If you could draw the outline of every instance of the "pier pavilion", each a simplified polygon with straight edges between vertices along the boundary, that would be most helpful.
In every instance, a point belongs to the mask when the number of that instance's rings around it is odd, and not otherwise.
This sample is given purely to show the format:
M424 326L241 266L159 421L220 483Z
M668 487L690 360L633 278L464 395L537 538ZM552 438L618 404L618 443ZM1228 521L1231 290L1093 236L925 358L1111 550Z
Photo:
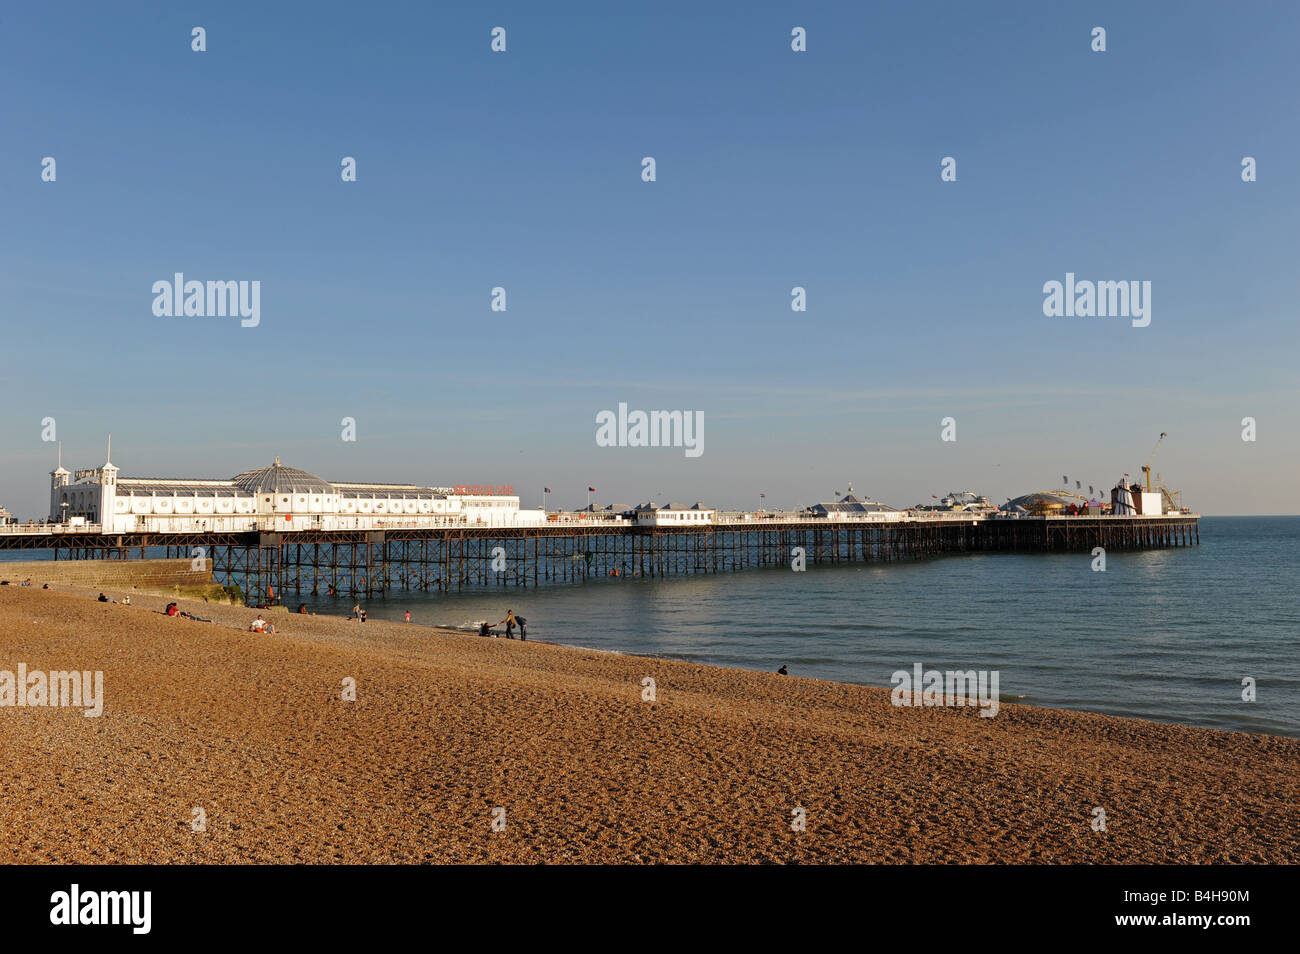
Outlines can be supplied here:
M278 531L354 531L432 528L450 526L505 527L539 526L546 518L541 510L520 510L518 496L502 492L513 488L473 488L475 492L457 492L456 488L397 484L329 481L299 469L282 465L278 456L270 466L250 470L228 479L123 477L111 461L111 457L100 467L69 472L60 465L50 474L50 523L98 525L102 533L165 533Z

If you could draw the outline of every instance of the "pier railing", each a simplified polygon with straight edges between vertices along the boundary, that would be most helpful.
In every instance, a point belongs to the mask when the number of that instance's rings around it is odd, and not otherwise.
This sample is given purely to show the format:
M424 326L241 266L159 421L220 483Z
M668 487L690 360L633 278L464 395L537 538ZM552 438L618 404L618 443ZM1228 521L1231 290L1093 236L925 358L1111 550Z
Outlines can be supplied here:
M0 526L0 535L20 536L61 535L101 533L103 529L101 524L53 524L23 523Z

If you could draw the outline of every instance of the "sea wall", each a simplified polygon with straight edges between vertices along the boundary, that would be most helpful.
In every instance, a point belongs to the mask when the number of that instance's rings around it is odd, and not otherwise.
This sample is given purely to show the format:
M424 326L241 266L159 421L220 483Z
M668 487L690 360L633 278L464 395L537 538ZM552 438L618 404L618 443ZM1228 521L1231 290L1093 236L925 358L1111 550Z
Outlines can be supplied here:
M30 578L34 587L48 584L52 587L98 587L135 590L168 595L184 595L194 598L223 602L231 597L214 581L211 561L206 561L204 570L195 570L190 559L107 560L96 559L0 563L0 580L7 580L10 586L15 586Z

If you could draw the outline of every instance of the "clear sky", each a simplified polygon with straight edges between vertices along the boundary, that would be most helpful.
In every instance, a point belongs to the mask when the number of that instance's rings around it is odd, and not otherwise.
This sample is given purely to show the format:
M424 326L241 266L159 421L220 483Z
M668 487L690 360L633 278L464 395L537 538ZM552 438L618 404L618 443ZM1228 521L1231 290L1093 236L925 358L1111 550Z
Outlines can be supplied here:
M1161 430L1169 433L1154 467L1202 513L1297 513L1300 214L1300 5L1293 3L1035 3L451 4L88 3L7 5L0 19L0 448L0 502L24 517L44 515L55 446L41 441L43 418L54 417L69 468L98 466L111 430L114 463L132 476L230 476L273 459L335 479L514 484L527 504L584 505L589 484L601 503L702 499L726 507L807 505L848 489L903 507L967 487L997 499L1059 485L1062 474L1105 487L1142 466ZM152 285L180 270L188 279L261 281L261 322L154 316ZM1151 281L1151 320L1045 317L1043 285L1070 272L1080 279ZM595 416L618 407L704 412L704 449L597 447ZM957 159L957 182L939 181L942 157ZM1242 157L1256 157L1259 181L1242 182ZM790 310L793 286L807 288L807 312ZM507 52L490 51L494 26L507 28ZM341 181L342 157L356 157L357 182ZM807 53L790 50L794 26L807 29ZM940 441L941 418L956 418L956 442ZM1092 27L1107 29L1107 52L1092 52ZM641 181L642 157L656 158L657 182ZM192 27L205 27L207 52L191 51ZM493 287L507 289L507 311L490 310ZM341 418L355 417L357 441L341 440ZM1240 439L1246 416L1257 419L1257 441ZM40 178L45 156L56 159L56 182Z

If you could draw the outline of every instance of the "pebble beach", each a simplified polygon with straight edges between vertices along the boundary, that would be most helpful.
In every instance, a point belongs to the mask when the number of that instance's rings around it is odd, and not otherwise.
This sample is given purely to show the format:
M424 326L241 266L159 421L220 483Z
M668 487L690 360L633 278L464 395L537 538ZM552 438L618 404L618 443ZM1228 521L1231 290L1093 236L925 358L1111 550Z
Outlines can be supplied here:
M132 604L98 603L90 590L34 588L0 586L0 669L103 671L103 713L94 719L75 707L1 707L0 860L10 863L1176 863L1280 864L1300 862L1300 741L1003 703L994 719L971 708L894 708L885 689L504 639L409 624L272 613L274 636L247 632L257 610L177 598L180 608L212 622L166 616L168 597L131 593Z

